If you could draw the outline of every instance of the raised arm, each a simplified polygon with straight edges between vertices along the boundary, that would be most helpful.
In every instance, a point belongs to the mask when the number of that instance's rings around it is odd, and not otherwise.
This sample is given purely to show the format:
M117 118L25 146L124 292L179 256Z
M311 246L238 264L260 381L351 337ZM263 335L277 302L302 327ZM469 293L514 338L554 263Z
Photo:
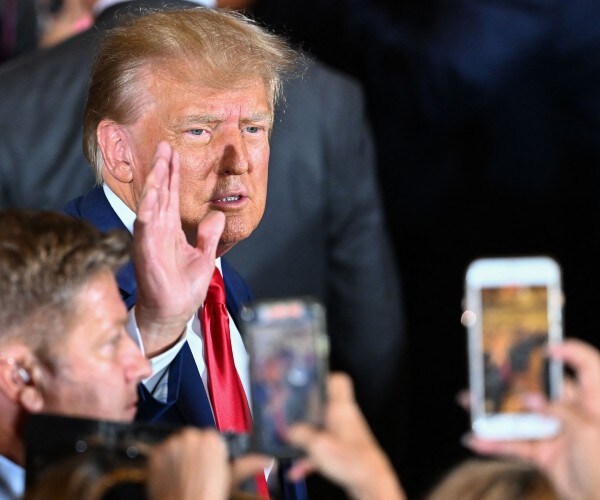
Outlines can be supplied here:
M291 479L297 480L314 471L318 472L343 487L350 497L357 500L374 500L379 499L402 500L406 497L387 457L376 441L354 398L351 381L348 376L338 373L330 376L329 385L329 400L326 415L325 428L321 430L305 424L298 424L291 428L288 436L290 441L306 451L307 457L299 460L289 472Z
M179 206L179 156L167 142L160 142L157 148L151 173L147 176L134 227L134 258L138 291L135 313L137 323L143 339L146 355L150 357L161 353L177 342L189 320L204 301L210 280L214 270L217 245L224 227L225 217L221 212L211 212L203 219L198 228L196 246L189 245L181 226Z

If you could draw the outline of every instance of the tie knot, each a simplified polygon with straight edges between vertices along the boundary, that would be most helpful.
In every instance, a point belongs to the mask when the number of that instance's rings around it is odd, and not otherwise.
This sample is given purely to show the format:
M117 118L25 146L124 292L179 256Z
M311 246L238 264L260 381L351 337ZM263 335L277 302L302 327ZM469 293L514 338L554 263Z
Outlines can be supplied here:
M205 301L205 303L209 303L213 304L217 303L226 305L226 297L224 283L223 279L220 272L218 268L215 268L209 287Z

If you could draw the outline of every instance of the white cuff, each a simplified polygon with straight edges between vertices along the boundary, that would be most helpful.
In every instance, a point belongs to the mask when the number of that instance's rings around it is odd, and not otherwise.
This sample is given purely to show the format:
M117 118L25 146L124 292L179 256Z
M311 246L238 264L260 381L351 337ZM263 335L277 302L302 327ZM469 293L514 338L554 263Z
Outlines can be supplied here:
M152 366L152 375L143 381L144 384L162 370L170 365L181 349L189 334L193 332L192 327L192 322L194 318L192 317L187 323L185 331L179 340L170 348L168 350L149 359ZM135 316L135 306L128 311L128 321L126 327L127 331L130 336L138 346L145 356L145 353L142 336L137 324Z

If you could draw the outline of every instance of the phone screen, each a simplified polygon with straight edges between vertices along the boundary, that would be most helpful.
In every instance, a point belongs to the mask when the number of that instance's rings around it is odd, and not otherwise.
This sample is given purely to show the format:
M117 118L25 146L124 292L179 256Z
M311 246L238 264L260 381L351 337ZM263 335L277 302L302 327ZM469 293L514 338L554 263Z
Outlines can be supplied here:
M327 368L328 344L324 328L324 309L318 302L301 299L261 302L252 306L252 318L246 324L245 329L250 358L251 392L254 424L253 437L253 447L259 451L278 457L292 457L300 454L286 443L286 435L290 425L300 422L321 425L323 420L325 397L325 380Z
M483 288L481 292L484 371L485 413L507 413L524 411L523 398L526 394L541 393L548 395L547 385L547 365L545 353L549 334L548 305L548 289L544 286L511 286L498 288Z

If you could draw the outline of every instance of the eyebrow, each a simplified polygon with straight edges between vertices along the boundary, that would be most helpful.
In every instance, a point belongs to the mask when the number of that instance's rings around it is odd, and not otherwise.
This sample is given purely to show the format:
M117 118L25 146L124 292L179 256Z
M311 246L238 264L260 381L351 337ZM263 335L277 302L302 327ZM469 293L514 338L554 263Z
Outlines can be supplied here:
M224 120L223 118L213 114L209 114L205 115L191 115L184 118L180 121L180 125L183 126L191 125L199 123L217 123ZM269 112L256 112L247 117L246 117L241 120L242 123L259 122L263 121L272 122L273 120L273 113Z

